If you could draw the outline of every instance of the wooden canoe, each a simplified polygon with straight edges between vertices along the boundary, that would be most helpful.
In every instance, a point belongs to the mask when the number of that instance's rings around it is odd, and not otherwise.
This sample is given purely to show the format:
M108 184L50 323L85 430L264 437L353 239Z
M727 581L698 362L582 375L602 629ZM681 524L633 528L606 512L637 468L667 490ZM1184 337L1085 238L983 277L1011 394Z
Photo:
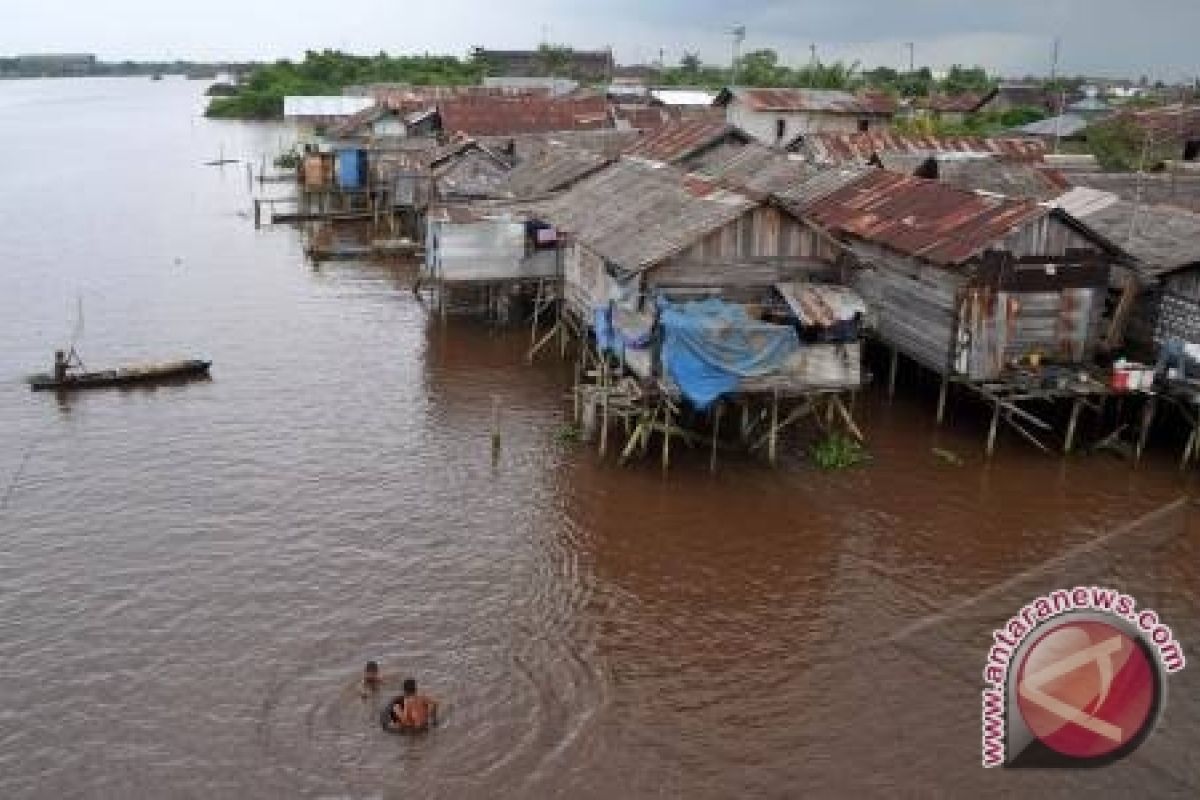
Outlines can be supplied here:
M123 367L110 370L69 373L65 379L59 382L53 374L44 373L32 376L28 379L32 391L87 389L145 383L204 375L208 373L211 361L192 359Z

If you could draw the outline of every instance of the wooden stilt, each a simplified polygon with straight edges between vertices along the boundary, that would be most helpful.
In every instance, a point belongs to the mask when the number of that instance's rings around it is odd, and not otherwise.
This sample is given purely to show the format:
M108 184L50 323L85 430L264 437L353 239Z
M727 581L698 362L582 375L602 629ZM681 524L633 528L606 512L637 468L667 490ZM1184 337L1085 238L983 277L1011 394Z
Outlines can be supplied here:
M1193 422L1191 433L1185 444L1180 463L1180 471L1187 468L1192 458L1192 454L1196 447L1197 439L1200 434L1200 418Z
M714 410L714 417L710 457L710 472L715 474L717 459L717 451L721 418L723 413L724 407L723 403L718 402Z
M500 417L500 397L493 397L491 440L491 454L493 467L497 464L499 459L501 446L500 425L499 421Z
M771 465L776 465L778 430L778 406L779 396L777 388L773 394L770 424L770 428L768 448L768 460Z
M936 423L939 427L943 423L949 384L947 376L943 375L941 378L937 410Z
M572 393L573 399L573 418L576 425L579 425L581 414L581 388L582 366L581 362L577 360L575 363L573 389Z
M994 408L989 431L986 448L986 455L990 458L994 451L1001 410L1001 405L998 399L993 399L994 404Z
M1151 395L1147 399L1143 408L1141 423L1138 439L1135 451L1135 463L1140 462L1156 414L1157 404L1157 396Z
M1063 453L1068 454L1072 453L1079 418L1084 402L1084 398L1078 396L1074 402L1071 410L1066 435L1064 442Z
M608 431L609 401L608 370L607 359L601 360L601 426L599 442L599 452L601 457L605 456L607 448Z
M897 349L891 348L888 391L889 401L894 397L896 381L898 369L898 359L899 355Z
M664 410L664 422L662 452L662 470L665 476L669 469L670 457L670 441L672 433L673 421L671 410L668 405Z

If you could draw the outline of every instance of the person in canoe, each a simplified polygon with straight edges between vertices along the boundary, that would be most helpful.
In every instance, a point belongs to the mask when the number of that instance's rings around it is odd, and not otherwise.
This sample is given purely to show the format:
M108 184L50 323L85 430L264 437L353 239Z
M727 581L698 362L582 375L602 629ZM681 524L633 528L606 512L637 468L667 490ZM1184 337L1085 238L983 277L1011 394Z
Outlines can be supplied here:
M59 349L54 352L54 367L53 372L56 382L62 383L66 380L69 370L72 365L72 360L63 350Z

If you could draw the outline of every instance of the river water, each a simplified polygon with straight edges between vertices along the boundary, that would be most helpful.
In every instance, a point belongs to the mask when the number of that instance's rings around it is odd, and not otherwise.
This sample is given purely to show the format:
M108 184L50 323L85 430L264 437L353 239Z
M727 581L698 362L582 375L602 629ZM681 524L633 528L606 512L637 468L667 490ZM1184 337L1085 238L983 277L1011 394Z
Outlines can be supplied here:
M203 120L201 82L101 79L0 83L0 486L6 493L0 525L0 797L725 797L1129 794L1195 797L1200 771L1194 748L1178 748L1200 722L1194 666L1171 679L1168 709L1157 735L1128 762L1093 773L1020 775L979 770L979 677L992 629L1029 597L1006 598L973 623L951 614L943 626L957 656L933 658L937 647L876 648L881 638L1081 545L1046 591L1066 580L1103 578L1153 601L1185 646L1200 641L1198 534L1187 514L1165 534L1139 529L1101 549L1086 548L1097 536L1191 491L1164 441L1138 470L1108 455L1056 460L1006 438L992 464L979 458L984 430L964 404L935 432L928 386L909 380L891 405L869 395L859 404L874 461L852 472L821 473L790 452L778 469L731 456L710 476L705 453L679 453L666 479L652 463L621 469L561 436L571 369L553 356L525 365L528 334L458 319L442 324L410 291L411 269L362 263L306 264L295 229L254 227L244 166L203 166L217 156L258 159L286 135L277 127ZM55 399L21 384L74 334L87 364L202 355L215 361L211 381ZM412 674L445 705L443 725L424 738L385 735L353 687L363 662L376 658L392 681ZM501 458L492 465L488 436L493 398L503 403ZM961 466L937 459L934 446L962 454Z

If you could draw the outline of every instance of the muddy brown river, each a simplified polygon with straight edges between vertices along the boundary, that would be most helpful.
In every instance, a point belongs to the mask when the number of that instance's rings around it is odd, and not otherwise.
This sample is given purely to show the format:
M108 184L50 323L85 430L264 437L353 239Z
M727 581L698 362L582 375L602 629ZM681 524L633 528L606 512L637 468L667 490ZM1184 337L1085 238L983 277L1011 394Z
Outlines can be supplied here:
M665 479L654 462L622 469L562 436L572 369L553 355L527 366L528 332L451 318L445 325L410 292L412 269L351 262L310 266L294 228L254 228L244 165L203 166L217 156L258 159L288 134L277 127L203 120L203 83L169 78L0 82L0 647L0 797L11 798L111 797L582 798L1141 796L1196 797L1200 784L1195 732L1200 723L1200 662L1171 677L1166 710L1156 735L1127 761L1093 772L1022 772L980 769L979 688L990 632L1034 594L1080 579L1124 587L1167 619L1190 657L1200 640L1200 535L1188 504L1093 546L1088 543L1194 490L1192 476L1178 473L1170 426L1158 433L1147 461L1137 468L1106 454L1054 459L1005 436L991 464L981 459L985 423L960 399L942 430L933 426L933 388L910 375L890 405L872 391L858 401L873 461L849 472L819 472L791 445L777 469L732 455L710 476L707 453L680 451ZM21 384L73 335L88 366L197 355L214 360L211 381L150 389L98 391L58 400ZM388 736L377 726L377 700L361 701L353 685L366 659L379 659L389 681L412 675L445 706L441 725L424 737ZM494 397L504 405L499 463L490 461L489 421ZM958 466L935 456L934 447L960 454Z

